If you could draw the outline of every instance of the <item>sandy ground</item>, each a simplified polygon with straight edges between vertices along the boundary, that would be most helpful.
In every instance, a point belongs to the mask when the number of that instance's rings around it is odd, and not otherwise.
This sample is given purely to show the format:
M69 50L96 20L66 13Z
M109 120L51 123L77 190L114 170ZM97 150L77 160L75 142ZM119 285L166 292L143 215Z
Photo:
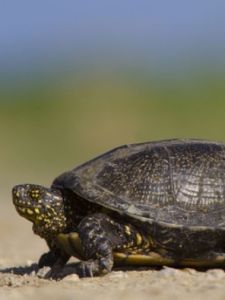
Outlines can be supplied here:
M1 236L0 259L0 299L24 299L32 297L32 299L86 299L141 299L197 299L225 299L225 272L221 269L213 269L203 272L188 268L180 270L166 267L159 270L151 269L116 269L110 274L103 277L95 278L79 279L76 275L69 275L60 281L52 281L41 278L46 270L42 270L37 273L37 268L35 263L41 254L47 250L45 243L40 238L35 236L32 232L30 223L17 215L8 195L3 203L0 204L0 232ZM70 268L69 265L66 270Z

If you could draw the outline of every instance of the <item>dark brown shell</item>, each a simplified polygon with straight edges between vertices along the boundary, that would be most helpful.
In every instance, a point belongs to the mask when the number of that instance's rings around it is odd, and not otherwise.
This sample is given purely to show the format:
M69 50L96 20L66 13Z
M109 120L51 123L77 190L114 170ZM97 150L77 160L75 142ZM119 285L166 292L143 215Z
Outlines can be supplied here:
M53 188L68 189L89 201L97 203L108 208L144 221L163 223L173 226L190 226L225 227L225 144L197 140L168 140L165 141L126 145L116 148L65 173L56 178L53 183Z

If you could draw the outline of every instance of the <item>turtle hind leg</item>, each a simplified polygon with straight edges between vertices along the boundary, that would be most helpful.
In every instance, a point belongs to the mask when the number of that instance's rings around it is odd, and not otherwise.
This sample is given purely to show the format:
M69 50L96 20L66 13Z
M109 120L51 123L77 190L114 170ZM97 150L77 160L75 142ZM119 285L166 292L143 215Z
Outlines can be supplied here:
M45 264L53 261L54 262L50 271L47 273L46 278L59 279L67 275L74 273L82 277L92 277L96 275L104 274L110 272L113 266L113 257L112 250L114 245L118 244L119 238L117 237L116 231L108 227L115 227L112 224L112 220L105 215L101 214L94 214L83 219L76 230L76 232L72 232L65 234L59 234L55 241L57 246L60 250L60 254L55 261L55 259L51 252L43 255L40 260L40 264L44 261ZM64 271L63 268L69 256L73 256L82 259L82 261Z

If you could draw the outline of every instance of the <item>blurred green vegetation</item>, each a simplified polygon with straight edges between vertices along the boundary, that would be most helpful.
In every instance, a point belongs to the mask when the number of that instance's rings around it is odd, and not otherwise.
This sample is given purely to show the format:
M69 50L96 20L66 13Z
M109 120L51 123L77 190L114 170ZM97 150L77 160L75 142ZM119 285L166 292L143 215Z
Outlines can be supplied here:
M0 159L1 173L0 177L2 188L5 182L12 184L28 181L37 181L44 184L50 184L52 179L59 173L95 156L109 149L121 144L163 139L185 137L218 140L225 140L225 74L196 73L171 79L165 77L154 78L147 74L140 76L136 74L121 74L102 72L94 72L88 76L80 78L76 75L64 76L53 78L47 76L36 80L23 80L9 84L5 84L0 87L0 134L1 138Z

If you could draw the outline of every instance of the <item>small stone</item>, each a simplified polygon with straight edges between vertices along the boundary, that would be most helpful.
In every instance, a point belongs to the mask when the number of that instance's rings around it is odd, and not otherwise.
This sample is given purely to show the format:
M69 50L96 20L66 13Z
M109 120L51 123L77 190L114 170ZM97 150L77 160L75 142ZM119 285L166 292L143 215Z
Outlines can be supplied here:
M174 268L168 267L163 267L163 269L157 273L159 274L157 275L164 277L176 276L181 273L181 271Z
M36 275L41 278L44 278L48 272L49 272L51 268L46 266L38 270L38 271Z
M30 276L34 276L32 277L36 276L36 272L34 271L33 270L30 274Z
M63 282L75 282L80 280L79 276L76 274L73 274L69 275L63 278Z
M184 268L183 271L189 274L193 275L197 273L197 271L195 269L191 268Z

